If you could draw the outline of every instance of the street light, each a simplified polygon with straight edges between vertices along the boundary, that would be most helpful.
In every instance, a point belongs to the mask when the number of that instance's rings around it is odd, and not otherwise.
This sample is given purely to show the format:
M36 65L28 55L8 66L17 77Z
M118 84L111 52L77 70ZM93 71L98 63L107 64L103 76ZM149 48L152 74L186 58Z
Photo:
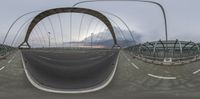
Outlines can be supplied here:
M92 47L93 42L92 44L93 41L93 37L94 33L91 33L91 49Z
M52 33L48 32L49 36L48 34L49 44L49 49L50 47L50 34Z

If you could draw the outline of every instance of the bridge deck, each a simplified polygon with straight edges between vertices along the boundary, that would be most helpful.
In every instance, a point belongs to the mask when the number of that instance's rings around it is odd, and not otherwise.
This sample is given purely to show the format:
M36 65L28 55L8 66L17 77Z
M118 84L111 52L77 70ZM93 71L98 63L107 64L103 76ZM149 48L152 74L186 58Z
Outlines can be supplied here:
M155 97L161 99L198 99L200 96L200 72L197 72L200 68L199 66L200 62L196 62L188 64L181 66L176 66L172 67L168 66L162 66L146 63L142 61L135 59L131 58L127 52L121 51L119 55L119 61L117 70L115 75L112 81L108 86L101 90L95 92L83 94L60 94L50 93L39 90L31 85L27 79L25 75L20 56L20 51L10 56L5 60L1 60L0 65L1 67L5 66L5 68L0 71L0 98L5 99L11 99L15 98L26 99L43 99L47 98L50 99L54 99L59 97L59 99L64 99L68 98L73 99L101 99L103 98L108 99L112 99L122 98L129 99L130 97L136 99L155 99ZM152 74L157 76L172 77L176 77L176 79L161 79L150 76L147 74ZM130 63L134 63L139 69L135 68L136 67ZM9 64L8 62L11 60Z
M24 58L25 64L25 66L29 74L33 80L41 85L46 87L48 88L65 90L71 90L86 89L101 85L107 81L112 73L115 67L115 65L116 59L118 55L118 51L106 50L98 50L72 51L74 50L68 51L48 51L42 50L44 51L38 50L22 50L22 54Z

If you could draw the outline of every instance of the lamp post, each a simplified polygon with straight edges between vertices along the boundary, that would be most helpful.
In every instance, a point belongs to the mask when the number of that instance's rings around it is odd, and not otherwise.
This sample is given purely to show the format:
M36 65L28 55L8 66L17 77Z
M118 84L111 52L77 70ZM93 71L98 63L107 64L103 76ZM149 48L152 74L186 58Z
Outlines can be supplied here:
M91 49L93 45L93 37L94 33L91 33Z
M51 40L50 35L52 33L48 32L49 36L48 34L49 44L49 49L50 47L50 42L51 44L50 40L50 38Z

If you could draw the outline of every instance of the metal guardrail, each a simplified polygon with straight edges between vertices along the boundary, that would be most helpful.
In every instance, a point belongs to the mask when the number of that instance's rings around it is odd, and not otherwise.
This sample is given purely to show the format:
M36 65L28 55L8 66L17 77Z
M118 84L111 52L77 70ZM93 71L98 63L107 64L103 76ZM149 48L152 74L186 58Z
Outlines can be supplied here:
M0 45L0 59L4 59L5 58L14 50L15 50L15 48L7 45L1 44Z
M191 41L184 41L174 40L164 41L158 40L160 41L149 42L143 43L145 44L140 44L126 48L126 50L130 52L133 56L134 57L141 59L148 62L155 63L155 60L157 64L172 65L188 63L195 61L197 61L199 58L200 53L199 44L197 44Z

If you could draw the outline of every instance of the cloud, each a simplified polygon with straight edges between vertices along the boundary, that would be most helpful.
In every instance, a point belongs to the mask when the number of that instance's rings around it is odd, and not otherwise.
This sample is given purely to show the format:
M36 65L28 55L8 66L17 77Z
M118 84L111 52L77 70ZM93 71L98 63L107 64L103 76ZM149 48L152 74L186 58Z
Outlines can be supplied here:
M121 30L121 32L115 32L116 37L117 40L119 45L123 47L136 44L136 43L140 43L141 42L141 38L142 36L140 34L133 31L132 30L130 35L130 32L127 30ZM103 45L107 47L112 46L113 44L113 39L111 35L111 34L108 29L106 29L102 32L100 32L96 34L86 37L82 42L86 42L86 43L88 46L91 42L92 39L93 44L98 44ZM114 29L115 31L119 31L120 29L121 28L114 27ZM131 35L131 33L133 35L133 39Z

